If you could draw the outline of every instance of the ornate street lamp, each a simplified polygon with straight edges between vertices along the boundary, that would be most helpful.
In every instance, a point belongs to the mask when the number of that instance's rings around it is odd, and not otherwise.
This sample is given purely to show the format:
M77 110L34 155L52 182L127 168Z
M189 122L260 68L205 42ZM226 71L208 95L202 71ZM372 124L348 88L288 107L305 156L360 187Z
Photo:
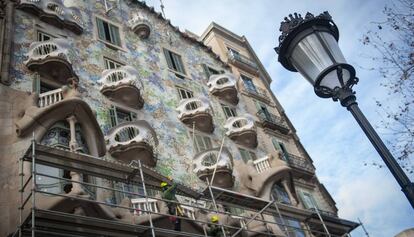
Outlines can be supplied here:
M299 14L290 15L281 22L280 30L282 33L279 39L279 46L274 49L279 55L278 60L288 70L301 73L314 87L314 91L319 97L326 98L331 98L335 101L340 101L341 105L345 107L350 111L373 145L401 187L403 192L414 209L414 183L411 182L368 121L360 110L356 101L355 93L352 89L353 85L357 84L358 80L355 74L355 70L351 65L347 63L338 45L339 34L338 29L328 11L317 16L307 13L304 18Z

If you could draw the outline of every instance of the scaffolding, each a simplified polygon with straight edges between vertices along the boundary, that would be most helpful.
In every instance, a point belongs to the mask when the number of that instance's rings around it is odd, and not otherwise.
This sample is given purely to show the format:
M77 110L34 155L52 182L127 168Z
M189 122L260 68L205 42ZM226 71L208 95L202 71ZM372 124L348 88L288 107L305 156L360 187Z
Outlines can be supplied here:
M180 198L191 200L190 202L178 202L164 199L148 193L148 188L159 191L159 182L166 182L171 185L172 181L146 166L139 161L127 165L120 163L101 159L88 155L69 151L39 144L33 139L31 147L19 161L20 192L19 225L13 236L82 236L152 236L179 236L208 237L206 229L216 226L222 229L223 235L227 237L244 236L253 237L275 236L279 237L283 236L294 237L297 230L309 236L320 236L339 237L347 234L336 235L328 232L322 214L317 211L302 210L278 203L274 200L266 200L213 186L208 182L207 188L201 193L180 184L177 185L177 194ZM45 177L63 182L104 190L114 193L119 193L143 200L143 204L140 208L122 205L116 202L100 201L87 197L47 191L43 189L36 183L38 177ZM36 202L38 197L49 198L53 197L80 203L84 206L94 208L103 207L126 211L135 216L148 216L148 221L138 223L78 214L43 208ZM138 193L119 189L90 182L75 180L36 171L37 164L54 168L68 170L92 177L133 185L139 185L144 193ZM299 227L290 224L281 213L281 209L290 209L304 213L307 221L318 222L315 213L319 218L319 223L323 228L312 228L307 224ZM172 215L158 211L156 207L157 202L174 203L184 209L184 215ZM237 225L220 222L215 225L204 218L196 218L195 213L214 214L230 217L238 223ZM192 227L177 232L169 226L157 221L164 220L168 222L170 218L178 218ZM348 232L356 228L359 224L336 218L337 224L346 226ZM242 214L225 211L222 207L232 207L242 210ZM248 228L251 222L259 223L267 230ZM25 174L24 165L27 162L32 164L30 174ZM286 233L282 235L272 232L272 226L279 228ZM263 216L278 216L281 221L271 220Z

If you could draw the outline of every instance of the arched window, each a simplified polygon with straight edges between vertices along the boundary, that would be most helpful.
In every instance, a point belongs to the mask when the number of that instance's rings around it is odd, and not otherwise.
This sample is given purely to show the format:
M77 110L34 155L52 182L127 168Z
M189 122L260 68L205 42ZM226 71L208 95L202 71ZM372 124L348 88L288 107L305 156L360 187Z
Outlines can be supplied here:
M69 193L72 188L71 182L66 181L44 176L41 175L41 174L68 179L71 179L70 171L51 167L42 165L37 165L36 170L39 174L37 177L37 182L38 186L41 190L45 192L56 193ZM54 125L50 127L41 140L41 144L66 150L70 150L69 145L71 139L69 123L66 121L57 121ZM88 154L88 149L79 124L75 126L76 135L76 139L78 146L77 152L79 152ZM84 181L86 181L88 177L84 176Z
M283 186L280 182L273 184L271 195L273 195L273 198L278 202L291 205L291 201L287 192Z

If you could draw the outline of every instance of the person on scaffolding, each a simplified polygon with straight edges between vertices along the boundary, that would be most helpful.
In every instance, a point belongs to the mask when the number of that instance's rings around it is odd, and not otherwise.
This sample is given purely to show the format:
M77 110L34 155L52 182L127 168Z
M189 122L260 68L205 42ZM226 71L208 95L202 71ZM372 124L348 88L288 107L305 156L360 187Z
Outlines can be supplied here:
M170 187L167 182L161 182L162 195L162 199L166 200L169 214L174 216L170 216L170 220L174 225L174 230L177 231L181 231L181 219L176 217L179 216L183 216L180 208L177 204L176 191L177 185L174 181ZM170 177L168 178L172 181Z
M207 235L209 236L218 237L222 237L223 235L223 231L221 227L219 225L219 219L217 215L213 215L211 218L211 224L208 224L208 228Z

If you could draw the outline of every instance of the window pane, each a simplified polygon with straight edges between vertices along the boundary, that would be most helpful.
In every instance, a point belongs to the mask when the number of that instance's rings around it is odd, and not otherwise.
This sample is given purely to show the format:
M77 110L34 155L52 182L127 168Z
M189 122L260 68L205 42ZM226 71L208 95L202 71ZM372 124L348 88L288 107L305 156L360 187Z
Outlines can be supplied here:
M112 43L116 45L121 46L119 31L118 27L114 26L115 25L111 25L107 24L109 25L110 39L111 43Z
M243 79L244 84L248 90L250 90L254 92L257 92L256 88L251 78L247 77L248 76L241 75L242 81Z
M175 66L175 68L174 69L179 72L185 74L184 66L180 55L176 54L172 52L170 52L170 53L172 57L173 63Z
M106 40L105 34L104 23L101 19L98 18L96 19L98 31L98 35L101 40Z

